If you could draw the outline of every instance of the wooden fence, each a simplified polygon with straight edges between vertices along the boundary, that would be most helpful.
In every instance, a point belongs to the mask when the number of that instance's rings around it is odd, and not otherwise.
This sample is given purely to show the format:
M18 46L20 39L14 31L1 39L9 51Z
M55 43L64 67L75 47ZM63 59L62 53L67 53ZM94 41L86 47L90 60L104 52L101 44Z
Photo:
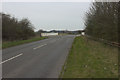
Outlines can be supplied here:
M108 40L97 38L95 38L91 36L85 35L86 37L94 40L102 42L109 45L119 47L120 49L120 43L108 41Z

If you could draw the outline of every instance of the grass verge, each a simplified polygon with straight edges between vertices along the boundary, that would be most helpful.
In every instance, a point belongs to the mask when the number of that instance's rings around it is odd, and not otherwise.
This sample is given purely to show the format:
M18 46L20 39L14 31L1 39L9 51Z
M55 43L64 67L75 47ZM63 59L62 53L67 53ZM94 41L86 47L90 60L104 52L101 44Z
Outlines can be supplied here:
M99 42L88 39L84 37L80 36L81 37L76 37L73 43L72 47L68 56L66 67L66 68L61 71L65 73L59 77L64 78L118 78L118 48L107 45Z
M2 49L14 46L20 45L26 43L28 43L41 40L44 39L48 38L46 37L37 37L33 38L26 40L15 41L9 42L3 42L2 45Z

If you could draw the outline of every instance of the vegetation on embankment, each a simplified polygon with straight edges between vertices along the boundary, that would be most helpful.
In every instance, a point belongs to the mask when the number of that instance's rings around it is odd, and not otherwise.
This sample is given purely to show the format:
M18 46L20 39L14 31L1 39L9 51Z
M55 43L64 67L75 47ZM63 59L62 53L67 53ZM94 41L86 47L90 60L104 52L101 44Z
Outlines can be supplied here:
M118 18L120 15L119 16L120 12L120 3L116 2L106 2L102 1L104 2L93 2L89 10L86 14L85 24L86 26L85 30L86 34L95 38L98 38L103 39L109 41L116 42L120 43L118 40L119 36L119 31L118 31L120 27L120 26L117 25L120 24L120 22Z
M19 45L32 42L37 41L48 38L46 37L33 37L33 38L25 40L13 41L7 41L6 43L6 41L2 43L2 47L3 49L6 48Z
M0 13L1 16L2 14L2 40L5 41L12 41L16 40L14 41L19 40L26 40L32 37L35 37L34 27L30 21L29 19L25 18L21 19L23 20L18 20L18 19L14 17L9 14Z
M81 37L76 37L74 41L71 49L70 52L66 61L66 65L64 67L66 68L61 72L65 74L62 75L61 73L60 77L65 78L117 78L118 76L118 49L119 48L115 47L105 44L89 39L85 38L87 37L79 36Z
M34 27L30 21L29 19L25 18L24 18L20 20L19 20L13 16L12 16L9 14L0 13L1 16L2 14L2 42L3 40L2 45L3 50L5 48L6 48L22 44L27 43L29 43L35 41L41 40L46 38L48 37L42 37L38 36L41 34L36 34L34 31ZM1 48L1 44L0 46Z

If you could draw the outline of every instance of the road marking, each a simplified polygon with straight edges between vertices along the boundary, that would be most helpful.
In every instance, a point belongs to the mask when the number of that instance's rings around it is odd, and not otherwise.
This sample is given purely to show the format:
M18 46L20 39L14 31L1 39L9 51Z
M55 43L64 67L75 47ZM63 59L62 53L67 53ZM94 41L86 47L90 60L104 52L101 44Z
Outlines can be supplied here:
M44 44L42 45L41 45L37 47L33 48L34 50L44 46L48 44Z
M20 53L20 54L10 58L0 63L1 64L5 63L6 62L16 58L24 54L22 53Z

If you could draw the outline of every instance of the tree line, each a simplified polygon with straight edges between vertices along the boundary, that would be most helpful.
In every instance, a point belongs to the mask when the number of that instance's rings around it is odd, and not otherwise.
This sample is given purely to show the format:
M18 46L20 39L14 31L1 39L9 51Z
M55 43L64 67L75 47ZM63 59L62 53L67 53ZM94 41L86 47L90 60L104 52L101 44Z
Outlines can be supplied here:
M30 21L26 18L21 19L23 20L18 20L17 18L13 17L12 16L8 14L0 13L2 16L2 39L5 40L11 40L9 41L18 40L24 40L32 37L35 36L34 28Z
M119 7L119 3L117 2L96 2L92 3L92 4L89 10L86 14L85 24L86 28L85 30L86 34L87 35L97 38L104 39L109 41L118 42L118 28L119 26L120 27L119 25L118 27L118 22L119 22L118 19L118 14L119 14L118 12L120 8L117 7Z

